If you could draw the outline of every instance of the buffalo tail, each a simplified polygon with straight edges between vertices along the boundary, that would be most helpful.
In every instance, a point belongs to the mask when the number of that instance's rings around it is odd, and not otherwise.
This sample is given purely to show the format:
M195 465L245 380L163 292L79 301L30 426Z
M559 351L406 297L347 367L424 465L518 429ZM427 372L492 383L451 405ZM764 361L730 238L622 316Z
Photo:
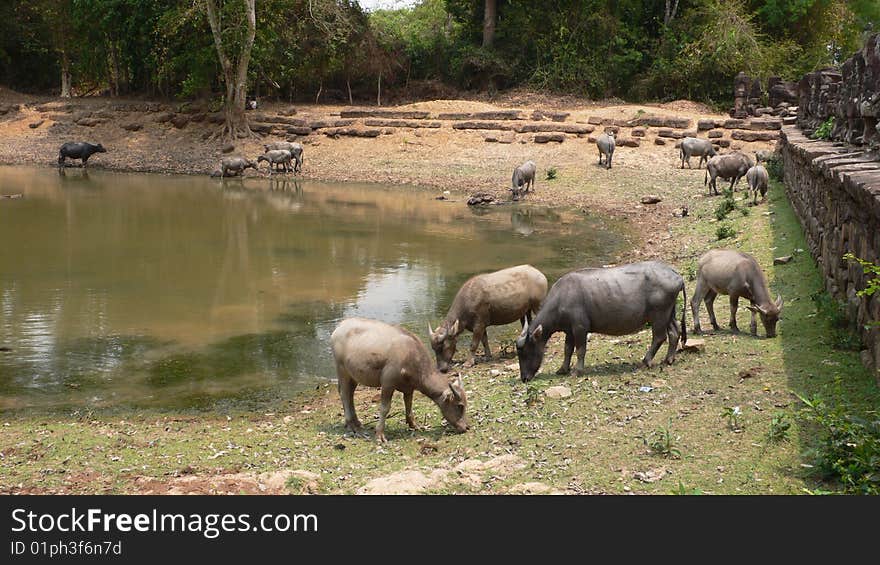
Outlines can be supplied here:
M686 315L687 309L688 307L686 291L686 285L683 284L682 290L683 300L683 305L681 323L681 346L684 347L687 343Z

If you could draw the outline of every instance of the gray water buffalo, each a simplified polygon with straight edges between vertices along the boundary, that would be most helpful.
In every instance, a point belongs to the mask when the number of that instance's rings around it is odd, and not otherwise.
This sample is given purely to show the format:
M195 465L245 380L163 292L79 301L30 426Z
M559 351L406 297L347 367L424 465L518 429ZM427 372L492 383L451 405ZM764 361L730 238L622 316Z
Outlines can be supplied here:
M603 155L605 158L605 165L607 170L611 168L612 157L616 146L615 135L613 131L607 131L598 136L596 143L599 151L599 165L601 166L603 162Z
M670 342L665 360L668 365L674 362L680 338L683 345L687 343L685 306L682 311L681 325L675 320L677 296L681 293L686 304L684 279L668 264L652 261L629 264L611 268L576 270L563 275L551 288L540 310L523 330L516 342L521 379L524 383L534 378L542 363L547 342L555 332L565 332L565 352L563 364L556 374L569 374L572 354L577 347L576 375L583 375L588 334L592 332L617 336L639 332L650 322L653 335L652 342L643 360L645 366L651 366L652 359L664 341Z
M107 151L102 144L93 144L86 142L67 142L60 146L59 152L58 163L59 167L64 167L66 158L75 159L80 159L83 167L87 167L87 162L91 155L95 153L103 153Z
M273 150L286 150L290 151L295 162L294 172L299 172L301 171L303 160L303 152L304 150L303 145L297 142L280 141L278 142L273 142L268 144L264 144L264 150L267 152Z
M751 159L746 155L740 152L735 152L727 154L717 155L709 159L704 180L704 186L708 182L709 188L715 195L719 194L716 183L716 178L720 178L731 181L730 189L735 191L735 186L742 177L746 175L747 171L752 167Z
M516 167L513 173L512 178L511 190L514 201L515 200L531 191L533 187L536 174L536 166L534 162L530 160Z
M763 272L753 256L736 250L716 249L704 254L699 260L696 287L692 298L691 307L694 320L694 333L700 333L699 306L701 301L705 302L712 326L716 330L720 329L714 313L713 304L718 294L730 295L730 327L735 332L739 331L736 320L739 297L747 298L751 303L747 308L751 311L750 331L752 335L757 335L756 315L760 316L768 337L775 337L777 324L783 305L782 296L777 296L776 302L772 301L767 282Z
M548 283L544 274L530 265L521 265L474 276L467 280L458 291L444 321L435 330L428 326L431 345L436 355L438 369L446 373L455 353L458 335L467 329L473 333L470 355L464 366L471 366L480 343L482 343L485 355L491 357L486 328L521 321L524 327L538 309L547 292Z
M757 200L758 192L760 192L762 200L766 199L766 195L769 185L769 175L767 170L761 165L756 165L747 170L746 177L750 192L753 192L753 204L757 204Z
M703 162L716 155L715 149L710 140L691 137L687 137L682 140L680 147L681 167L679 168L684 168L685 162L691 169L690 160L691 157L699 157L698 170L702 166Z
M466 396L460 376L454 383L436 370L427 349L416 336L404 329L375 320L360 318L349 318L342 321L331 334L330 340L337 373L339 392L344 409L346 428L354 432L360 430L362 426L356 415L353 398L356 387L360 385L381 388L381 398L379 422L376 428L376 440L382 442L386 441L384 433L386 419L394 392L403 392L406 422L410 428L416 428L412 410L413 391L417 390L434 401L447 421L459 432L465 432L469 426L466 417Z
M756 162L760 163L761 162L765 162L770 160L773 158L774 152L769 150L759 150L755 152Z
M243 157L229 157L221 160L220 167L220 177L224 178L228 176L237 176L243 174L244 170L248 168L258 169L257 164Z
M291 169L291 161L293 157L290 150L282 149L277 149L275 150L270 150L261 155L257 159L257 164L258 164L264 161L268 163L270 174L274 174L280 165L282 172L289 172Z

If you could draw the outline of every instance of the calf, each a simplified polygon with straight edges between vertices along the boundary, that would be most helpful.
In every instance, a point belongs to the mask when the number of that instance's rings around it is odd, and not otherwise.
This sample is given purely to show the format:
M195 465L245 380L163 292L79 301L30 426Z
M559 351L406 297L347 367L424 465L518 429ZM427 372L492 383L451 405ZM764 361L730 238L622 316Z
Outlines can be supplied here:
M684 168L685 162L691 168L690 161L690 157L697 156L700 158L698 164L698 170L703 162L716 155L715 149L710 140L691 137L686 137L681 143L680 148L681 164L680 168Z
M603 162L603 155L605 158L605 163L606 169L610 169L613 154L616 146L615 135L614 131L607 131L598 136L597 141L596 141L599 153L599 165L601 166Z
M532 314L537 311L547 292L548 284L546 277L540 271L529 265L521 265L494 272L477 275L467 280L458 291L444 321L435 329L428 327L432 347L436 355L438 370L447 372L456 350L457 336L466 329L474 333L467 366L473 365L477 349L481 342L486 356L491 357L486 330L488 326L497 326L519 321L525 326Z
M360 430L362 426L356 415L353 397L357 385L381 388L381 400L379 422L376 428L376 439L380 442L386 441L384 433L386 419L394 391L403 392L406 422L410 428L416 428L412 410L413 391L417 390L434 401L447 421L459 432L467 431L466 406L467 402L461 378L452 383L435 368L427 349L418 338L406 330L380 321L361 318L349 318L342 321L332 333L330 339L338 380L338 388L345 414L345 427L354 432Z
M511 191L515 201L521 196L528 193L533 188L536 172L536 166L534 162L530 160L515 168L512 177L512 182Z
M303 153L304 149L302 144L296 142L280 141L278 142L273 142L268 144L264 144L264 150L267 152L273 150L289 150L292 154L295 163L294 170L296 172L300 172L302 167L303 159Z
M83 167L86 167L89 157L95 153L103 153L107 150L100 144L93 144L86 142L67 142L60 147L58 161L59 167L64 167L66 158L75 159L80 159Z
M282 149L278 149L274 150L270 150L257 158L257 164L264 161L269 164L270 175L274 173L280 165L282 172L289 172L292 158L292 153L290 150Z
M746 177L749 186L749 190L753 193L753 204L757 204L758 191L761 194L762 200L765 200L769 184L769 175L766 169L761 165L756 165L747 170Z
M730 317L730 326L732 331L739 332L736 320L739 297L747 298L752 303L747 307L751 312L750 331L752 335L757 335L756 315L760 316L768 337L776 337L776 327L783 305L783 298L779 295L774 303L771 298L766 279L762 270L753 256L736 250L714 249L704 254L699 260L696 287L692 299L691 306L694 319L694 333L700 333L699 306L701 301L705 302L712 326L716 330L720 329L714 313L713 304L718 294L729 295L731 312Z
M220 167L220 177L224 178L228 176L237 176L243 174L245 169L250 168L257 170L257 164L243 157L229 157L221 160Z
M683 344L687 342L685 312L683 307L680 327L675 318L677 297L680 292L686 304L684 279L670 266L660 262L642 262L606 269L584 269L567 273L554 283L538 313L523 330L516 342L521 379L525 382L534 378L542 363L547 342L555 332L565 332L565 352L563 364L556 374L569 374L572 354L577 347L576 375L583 375L588 333L593 332L609 335L624 335L639 332L650 322L653 335L652 342L643 360L645 366L651 366L652 360L661 345L668 339L669 345L665 360L667 364L673 364L680 337Z

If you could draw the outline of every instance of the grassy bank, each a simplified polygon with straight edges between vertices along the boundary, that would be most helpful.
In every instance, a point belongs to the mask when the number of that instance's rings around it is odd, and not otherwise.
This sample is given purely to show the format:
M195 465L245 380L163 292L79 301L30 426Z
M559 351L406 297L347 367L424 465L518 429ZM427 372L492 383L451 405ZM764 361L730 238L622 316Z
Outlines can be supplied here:
M818 395L863 412L878 404L880 392L845 340L829 329L829 314L822 301L812 299L823 287L796 221L779 185L772 186L767 204L746 207L748 214L734 210L726 221L738 235L718 242L715 209L722 198L694 194L687 217L670 219L670 238L660 253L686 276L693 274L696 258L709 247L735 247L755 254L767 271L773 291L784 295L785 307L777 339L731 334L726 328L729 307L723 296L715 304L722 330L699 336L706 342L695 351L682 352L674 366L640 370L637 364L649 342L649 332L618 338L591 336L585 377L555 376L562 354L562 335L553 336L540 377L528 385L519 382L516 360L509 346L499 354L499 343L509 344L517 329L512 326L491 334L496 360L462 372L468 393L472 430L460 436L447 431L435 406L417 394L414 413L422 429L410 432L403 420L401 398L395 396L384 445L343 434L341 406L334 385L327 383L293 399L281 399L257 411L168 412L147 410L53 414L5 414L0 435L0 492L140 493L151 492L311 492L338 493L403 491L453 493L555 492L582 493L728 493L773 494L834 490L836 484L822 481L811 450L818 444L820 429L799 417L804 404L797 398ZM377 420L378 390L361 390L356 397L357 410L370 435ZM560 399L544 391L561 384L572 394ZM794 255L791 263L771 267L773 256ZM748 311L741 307L739 326L746 329ZM703 308L703 328L710 327ZM470 343L467 334L459 352Z

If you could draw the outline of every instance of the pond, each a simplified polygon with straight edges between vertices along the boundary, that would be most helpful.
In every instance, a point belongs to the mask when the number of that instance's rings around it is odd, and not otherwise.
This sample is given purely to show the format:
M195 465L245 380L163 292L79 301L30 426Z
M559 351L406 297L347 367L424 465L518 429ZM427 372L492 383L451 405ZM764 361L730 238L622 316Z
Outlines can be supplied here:
M132 406L217 408L227 404L255 404L289 396L300 389L334 377L328 339L338 320L357 315L403 324L425 340L427 320L436 326L462 282L474 274L529 262L553 280L572 268L605 264L628 244L624 226L581 212L516 203L472 209L463 202L434 200L434 193L411 188L254 178L221 180L204 177L112 173L100 170L0 167L0 195L22 195L0 200L0 409L77 409ZM505 329L490 328L490 342L497 353L499 333L518 331L517 323Z

